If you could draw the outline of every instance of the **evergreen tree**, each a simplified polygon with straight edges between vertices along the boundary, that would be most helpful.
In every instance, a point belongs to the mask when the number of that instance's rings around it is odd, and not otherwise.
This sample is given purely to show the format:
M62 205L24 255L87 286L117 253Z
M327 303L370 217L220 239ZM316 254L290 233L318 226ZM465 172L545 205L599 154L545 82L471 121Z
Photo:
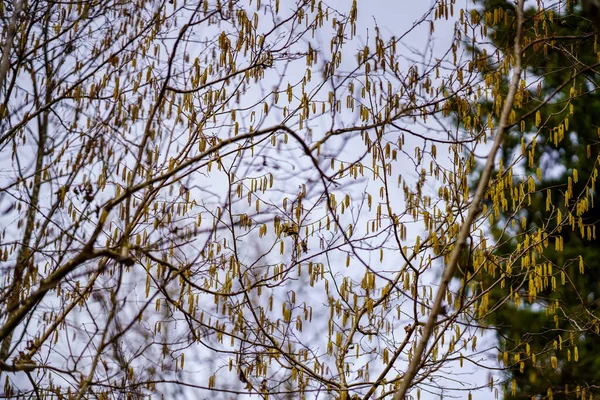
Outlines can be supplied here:
M587 14L582 4L562 2L547 9L539 5L526 9L526 24L523 57L529 96L523 100L509 135L505 136L501 166L513 165L512 178L515 184L534 176L536 191L525 199L530 203L516 214L510 214L510 204L504 217L496 218L491 228L496 241L501 245L494 255L506 265L509 259L503 258L524 243L517 238L540 230L548 238L536 261L516 262L516 266L527 264L527 270L537 268L536 279L522 272L506 273L506 286L513 288L519 301L503 302L505 291L497 287L492 293L494 307L501 307L487 316L486 323L495 327L507 368L505 399L540 398L569 399L582 398L600 392L600 339L596 317L600 302L600 232L595 232L594 225L600 218L594 186L598 170L600 126L600 100L598 70L599 60L594 15ZM507 54L511 52L515 34L513 2L501 0L478 1L477 13L486 26L493 45ZM490 70L502 68L493 64L496 54L487 56L483 48L472 48L476 60L488 62ZM482 116L496 105L482 101ZM510 202L512 188L506 188L505 193ZM583 267L583 274L576 271Z

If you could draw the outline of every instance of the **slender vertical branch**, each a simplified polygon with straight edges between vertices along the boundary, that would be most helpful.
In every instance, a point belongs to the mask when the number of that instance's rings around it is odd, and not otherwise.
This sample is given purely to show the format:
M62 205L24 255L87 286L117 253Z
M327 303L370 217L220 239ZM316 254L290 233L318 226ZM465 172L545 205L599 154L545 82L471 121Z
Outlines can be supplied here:
M481 210L480 204L487 189L494 167L496 154L502 143L504 134L509 124L508 120L518 88L522 72L521 61L521 39L522 33L524 0L517 0L517 32L514 45L514 60L513 72L506 100L504 104L495 139L485 164L473 198L469 206L467 216L460 230L448 264L442 276L429 317L425 325L414 355L403 378L399 388L395 393L393 400L403 400L422 362L422 357L432 333L438 316L442 308L442 304L450 281L455 273L462 250L470 233L472 223Z
M7 33L6 40L2 49L2 59L0 63L0 88L2 88L7 75L10 64L10 54L16 32L16 29L18 22L19 15L23 7L24 0L16 1L14 10L9 24Z
M13 272L13 282L5 311L11 315L17 310L21 294L23 277L28 263L32 262L33 252L30 247L32 236L34 235L36 216L38 212L40 200L40 192L43 181L42 176L44 169L44 158L46 151L46 146L48 126L48 112L38 116L38 124L37 151L33 184L26 216L26 223L21 244L18 253L15 266ZM6 361L10 354L10 347L12 340L12 332L7 336L0 340L0 361ZM48 77L46 88L46 101L52 96L53 90L51 77L53 73L49 63L47 62L46 71ZM34 84L34 90L37 90Z

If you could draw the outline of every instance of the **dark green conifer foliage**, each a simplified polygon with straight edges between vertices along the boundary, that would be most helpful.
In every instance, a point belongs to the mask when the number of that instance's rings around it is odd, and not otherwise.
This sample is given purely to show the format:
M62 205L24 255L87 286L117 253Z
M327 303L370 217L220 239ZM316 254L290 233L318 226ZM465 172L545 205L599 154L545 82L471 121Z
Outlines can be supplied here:
M600 233L592 228L600 219L600 208L597 204L579 212L583 226L583 234L576 218L573 228L556 229L554 213L559 209L565 216L569 207L575 215L576 200L585 196L592 177L598 173L598 156L600 148L600 75L600 56L595 29L596 15L586 11L581 3L561 1L542 11L531 1L526 12L527 23L525 48L523 57L530 97L524 100L502 150L503 165L509 165L525 153L514 172L514 181L520 181L524 176L537 175L536 194L531 196L530 204L521 215L511 238L502 227L511 222L501 218L492 228L497 242L502 244L497 253L501 257L515 251L515 236L541 228L549 237L548 246L537 263L549 267L557 288L552 290L552 277L543 282L546 289L529 298L528 282L524 282L523 274L515 274L507 279L506 286L512 285L523 301L518 307L512 302L505 302L497 312L490 313L486 323L496 328L500 345L508 354L509 366L505 374L506 384L505 399L580 399L600 395L600 338L596 317L600 316ZM501 0L478 1L478 11L482 19L501 8L508 16L487 30L493 45L507 53L511 51L515 33L513 2ZM500 304L506 291L498 288L492 294L492 303ZM527 162L533 136L536 146L532 162ZM547 203L548 193L556 207L548 212ZM584 259L584 274L578 273L580 256ZM490 68L497 68L493 63L497 56L491 54L488 61ZM482 58L483 48L472 49L476 57ZM483 115L494 105L482 102ZM516 394L512 396L510 388L513 379L517 386ZM565 205L565 194L572 189L571 200ZM562 241L562 251L555 251L556 241ZM520 225L520 218L525 218L525 228ZM526 144L524 153L522 149L523 137ZM593 192L594 203L600 201ZM562 285L562 271L566 279ZM535 353L535 366L531 357Z

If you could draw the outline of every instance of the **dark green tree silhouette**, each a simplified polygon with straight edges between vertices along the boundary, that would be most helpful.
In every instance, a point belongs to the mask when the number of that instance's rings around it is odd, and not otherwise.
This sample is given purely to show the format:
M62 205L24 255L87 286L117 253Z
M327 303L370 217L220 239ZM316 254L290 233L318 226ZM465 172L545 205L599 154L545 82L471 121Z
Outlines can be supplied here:
M501 361L507 365L505 399L551 398L556 399L581 399L600 394L600 338L596 316L600 307L600 233L593 227L600 218L596 185L600 136L599 50L595 26L596 16L581 4L569 0L551 4L551 8L544 9L532 3L527 11L523 63L528 75L523 83L529 88L502 148L502 166L511 165L514 183L533 177L536 190L524 199L527 205L517 213L511 213L510 204L500 217L495 219L491 230L498 245L494 255L505 264L522 262L508 259L523 242L519 239L538 230L548 237L534 265L527 266L527 271L539 267L538 275L519 272L506 275L505 288L496 287L490 294L492 308L498 307L485 318L485 323L496 329L501 349ZM471 14L472 28L485 25L494 47L510 55L515 34L514 2L501 0L477 0L476 10ZM484 47L472 48L474 60L488 64L490 71L502 69L493 63L502 57L486 54ZM506 287L512 287L520 300L504 302ZM497 105L481 101L482 115ZM532 276L537 276L538 289L532 290ZM506 198L510 199L513 188L506 188ZM584 274L579 272L582 261ZM465 125L458 117L457 123Z

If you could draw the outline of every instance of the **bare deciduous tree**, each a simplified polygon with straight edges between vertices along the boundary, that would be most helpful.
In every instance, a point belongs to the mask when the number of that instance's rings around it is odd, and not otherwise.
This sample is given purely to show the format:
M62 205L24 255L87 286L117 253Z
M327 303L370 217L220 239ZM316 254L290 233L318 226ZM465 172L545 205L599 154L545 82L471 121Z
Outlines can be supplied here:
M482 41L490 24L474 10L456 10L454 1L438 0L412 26L398 26L392 35L375 23L374 32L361 27L357 0L335 6L315 0L121 1L31 1L0 3L3 49L0 67L0 190L1 208L0 365L6 397L131 398L213 395L223 399L246 395L264 398L403 398L409 393L465 393L489 385L474 381L461 388L455 382L463 364L496 369L496 342L486 341L487 315L516 296L510 288L496 305L490 304L489 292L504 285L495 244L487 241L487 221L502 211L518 217L518 208L507 210L497 188L511 171L494 171L504 132L515 127L515 113L527 91L521 73L523 0L505 20L518 28L511 50L492 72L488 57L463 53L465 39ZM416 52L410 42L415 34L434 33L438 20L455 20L447 52ZM503 269L544 240L542 234L510 256ZM481 102L486 95L494 99L494 110L482 115ZM525 184L517 190L520 203L536 188ZM476 154L487 160L478 177ZM505 383L492 375L491 389ZM451 116L462 128L452 130Z

